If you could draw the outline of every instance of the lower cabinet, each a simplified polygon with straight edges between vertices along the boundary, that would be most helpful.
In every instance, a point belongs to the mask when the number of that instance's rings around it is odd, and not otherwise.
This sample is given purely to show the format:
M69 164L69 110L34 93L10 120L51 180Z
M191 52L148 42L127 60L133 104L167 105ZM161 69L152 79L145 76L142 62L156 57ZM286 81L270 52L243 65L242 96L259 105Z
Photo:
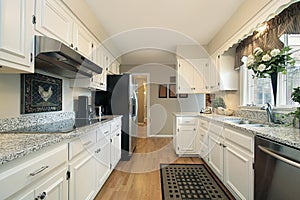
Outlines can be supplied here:
M219 178L224 184L230 192L234 195L236 199L243 199L252 200L254 197L254 174L253 170L254 150L254 140L253 136L242 133L238 131L224 128L221 135L216 135L215 131L217 127L215 127L209 130L209 154L207 163L213 171ZM222 128L221 126L218 128Z
M68 144L63 144L59 146L54 148L48 148L46 152L41 153L37 152L38 155L28 155L28 159L24 162L18 163L18 161L9 163L3 167L0 168L0 186L1 190L0 195L0 199L17 199L28 200L39 199L60 200L68 199L67 162L67 156Z
M69 168L71 175L69 186L70 186L69 191L69 199L76 200L85 200L92 199L95 197L96 193L96 178L95 173L96 175L95 161L92 154L90 152L86 151L80 155L72 161L70 162L69 167Z
M225 129L224 157L224 183L227 188L232 192L237 199L245 199L250 200L254 199L254 172L253 168L254 156L252 146L254 142L252 138L241 134L235 131ZM226 137L227 134L230 137Z
M221 181L223 181L223 162L224 158L223 153L224 155L223 149L223 145L222 147L223 139L219 137L221 136L216 136L214 133L210 132L209 135L209 147L208 163L211 168Z
M175 117L174 120L175 125L174 128L174 132L175 140L174 138L175 145L174 145L176 153L177 154L183 156L188 155L192 155L199 156L200 144L198 141L198 118L196 117Z
M67 167L65 166L59 170L58 169L56 173L52 173L52 175L43 182L41 184L35 191L35 198L40 199L47 199L52 200L50 199L57 200L63 200L68 199L68 182L66 178Z
M100 189L107 179L111 171L111 159L110 157L111 147L109 134L108 136L101 138L100 141L97 142L96 147L94 153L95 153L96 171L96 187Z
M121 158L121 118L119 117L108 122L89 129L79 138L64 144L52 146L31 154L21 159L17 159L11 162L5 164L0 167L0 199L37 200L43 199L54 200L90 200L94 199L98 192L106 181L110 174Z

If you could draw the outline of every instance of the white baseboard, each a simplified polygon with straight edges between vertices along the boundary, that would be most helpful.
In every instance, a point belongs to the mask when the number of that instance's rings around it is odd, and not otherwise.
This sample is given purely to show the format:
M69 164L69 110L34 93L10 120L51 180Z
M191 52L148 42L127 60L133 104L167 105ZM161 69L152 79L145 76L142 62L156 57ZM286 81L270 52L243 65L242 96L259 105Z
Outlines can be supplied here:
M168 137L169 138L173 138L173 135L148 135L148 137L160 137L164 138Z

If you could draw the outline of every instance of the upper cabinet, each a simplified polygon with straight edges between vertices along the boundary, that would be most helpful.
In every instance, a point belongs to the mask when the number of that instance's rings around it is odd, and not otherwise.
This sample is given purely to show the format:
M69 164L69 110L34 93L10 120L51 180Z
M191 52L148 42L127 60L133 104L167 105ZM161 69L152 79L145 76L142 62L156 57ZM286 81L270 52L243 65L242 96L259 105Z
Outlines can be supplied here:
M94 40L93 37L93 36L81 23L77 22L76 24L75 22L73 36L74 49L87 58L95 62L95 59L97 58L94 58L96 55L93 56L93 51L96 52L98 51L94 50L96 51L92 50L97 47L92 44L96 42L95 38ZM98 64L99 66L99 63L95 63Z
M34 12L34 5L33 0L1 0L0 3L0 63L0 73L13 73L32 72L34 71L33 52L33 40L34 42L33 31L32 16Z
M219 73L218 73L220 78L219 79L220 86L219 89L222 90L238 90L238 75L239 75L238 71L234 70L235 60L235 48L231 48L225 52L221 55L218 55L217 58L217 66Z
M183 59L178 59L177 62L177 93L204 93L205 91L205 83L206 85L205 76L205 71L209 66L209 60L205 58L201 58L203 59L191 59L187 60Z
M91 78L82 79L77 81L72 79L71 87L79 87L103 90L106 90L106 77L107 73L111 73L115 74L116 70L110 70L111 63L114 59L113 57L93 35L62 2L61 0L36 0L36 10L34 19L35 21L35 29L38 34L46 35L46 36L54 38L64 43L80 53L80 54L84 56L98 65L103 69L101 74L96 74ZM115 64L112 68L116 69Z
M54 38L64 43L80 53L92 61L93 43L93 35L85 28L83 24L79 22L73 14L64 6L60 0L38 0L36 2L35 23L35 30L39 33L46 36Z

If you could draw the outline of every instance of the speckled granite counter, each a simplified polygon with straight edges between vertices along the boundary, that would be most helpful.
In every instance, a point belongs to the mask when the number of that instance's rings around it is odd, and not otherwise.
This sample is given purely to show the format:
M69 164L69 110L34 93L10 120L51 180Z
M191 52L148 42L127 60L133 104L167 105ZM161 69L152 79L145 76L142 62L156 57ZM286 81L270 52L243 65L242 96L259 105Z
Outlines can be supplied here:
M67 142L68 140L78 138L85 134L88 131L95 128L100 125L100 126L110 122L113 119L117 118L122 116L104 116L107 120L99 122L79 128L78 128L73 131L66 133L0 133L0 166L3 164L37 151L45 147L65 141Z
M265 138L296 148L296 149L300 150L300 129L292 128L290 127L278 126L256 127L246 126L242 126L238 124L231 123L227 120L232 119L241 119L240 117L228 116L212 114L202 114L195 112L175 112L174 115L179 117L182 116L199 117L207 121L213 121L218 123L225 124L223 125L230 128L234 128L245 131L254 135L258 135Z

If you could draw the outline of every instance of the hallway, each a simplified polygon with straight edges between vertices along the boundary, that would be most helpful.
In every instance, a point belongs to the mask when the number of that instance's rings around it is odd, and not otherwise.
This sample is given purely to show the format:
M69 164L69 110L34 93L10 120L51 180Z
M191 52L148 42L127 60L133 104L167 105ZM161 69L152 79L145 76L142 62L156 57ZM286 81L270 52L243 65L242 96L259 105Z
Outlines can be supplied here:
M130 161L121 161L111 175L97 196L95 200L124 200L128 199L133 200L157 200L162 199L160 177L160 163L176 163L199 164L203 161L199 158L178 158L173 149L172 138L143 138L139 137L136 150Z

